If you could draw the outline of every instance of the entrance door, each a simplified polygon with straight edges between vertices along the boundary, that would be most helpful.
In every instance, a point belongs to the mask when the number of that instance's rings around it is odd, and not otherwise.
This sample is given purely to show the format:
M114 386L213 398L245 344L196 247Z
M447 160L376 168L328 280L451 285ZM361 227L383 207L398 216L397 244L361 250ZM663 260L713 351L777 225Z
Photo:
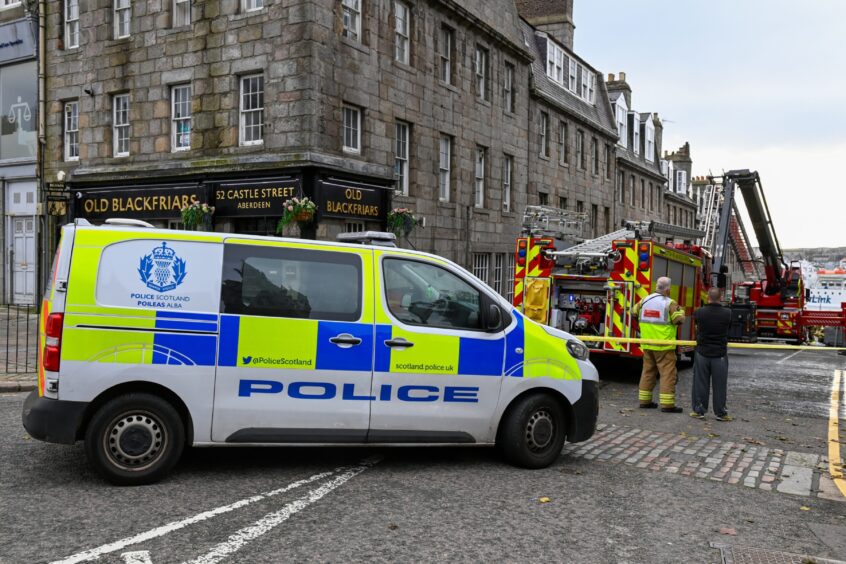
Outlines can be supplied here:
M35 292L35 268L36 264L35 239L35 219L31 217L13 217L12 222L12 238L10 263L12 267L11 279L12 283L12 301L16 304L33 304Z

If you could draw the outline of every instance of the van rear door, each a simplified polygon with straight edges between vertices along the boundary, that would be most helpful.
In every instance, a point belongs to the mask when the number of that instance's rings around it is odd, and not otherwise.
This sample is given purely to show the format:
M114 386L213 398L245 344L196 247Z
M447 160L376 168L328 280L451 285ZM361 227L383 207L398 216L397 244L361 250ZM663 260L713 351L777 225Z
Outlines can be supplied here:
M45 347L47 340L47 321L51 313L56 314L62 314L65 310L66 292L70 267L72 249L75 236L75 225L66 225L62 229L42 301L39 314L37 358L38 384L38 396L47 396L54 399L58 396L52 383L48 388L47 380L54 381L58 378L58 373L45 369L44 361Z

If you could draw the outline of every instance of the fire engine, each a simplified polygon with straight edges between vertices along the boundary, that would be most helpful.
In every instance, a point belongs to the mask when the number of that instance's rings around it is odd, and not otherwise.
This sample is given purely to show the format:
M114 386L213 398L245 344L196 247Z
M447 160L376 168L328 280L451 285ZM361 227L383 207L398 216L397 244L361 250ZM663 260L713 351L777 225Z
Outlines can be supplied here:
M524 234L517 239L515 262L514 305L532 320L578 335L591 335L607 337L638 337L638 324L632 308L652 292L659 277L668 275L672 281L671 297L685 310L685 319L677 338L684 340L694 339L693 311L701 304L710 274L711 256L706 250L689 243L672 243L673 237L692 242L705 234L701 231L655 222L626 222L621 229L581 243L570 246L566 226L581 220L570 212L539 206L529 206L524 217ZM589 342L592 351L606 354L639 357L643 354L638 344L612 342ZM693 347L680 347L679 352L691 352Z

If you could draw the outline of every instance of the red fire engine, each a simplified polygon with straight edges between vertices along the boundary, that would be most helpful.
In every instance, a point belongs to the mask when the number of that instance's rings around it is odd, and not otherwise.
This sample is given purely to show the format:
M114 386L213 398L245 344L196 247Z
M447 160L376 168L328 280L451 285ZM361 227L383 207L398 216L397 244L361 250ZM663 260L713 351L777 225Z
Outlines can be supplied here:
M627 223L625 228L567 248L567 241L550 229L534 229L530 222L524 225L526 235L517 239L514 303L529 319L579 335L591 335L609 337L638 337L638 327L633 307L651 293L658 278L667 275L672 279L671 297L684 309L686 317L678 335L678 339L689 340L694 338L693 310L699 306L710 275L710 256L702 248L688 244L661 243L660 237L682 237L687 240L695 240L704 234L700 231L654 222ZM643 355L638 344L589 342L589 346L596 352L638 357ZM527 217L541 218L561 214L560 210L532 206L527 211ZM679 352L689 352L693 347L683 347Z

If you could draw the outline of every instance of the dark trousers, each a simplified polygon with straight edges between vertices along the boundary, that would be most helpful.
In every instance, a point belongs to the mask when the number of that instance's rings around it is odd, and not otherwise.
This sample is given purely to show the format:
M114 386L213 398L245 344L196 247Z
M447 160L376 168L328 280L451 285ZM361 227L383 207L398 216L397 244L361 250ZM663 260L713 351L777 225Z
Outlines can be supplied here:
M709 388L713 389L713 408L715 415L722 416L727 414L726 405L727 388L728 356L716 357L705 357L697 353L695 357L692 391L692 401L693 411L702 414L707 413L709 401Z

